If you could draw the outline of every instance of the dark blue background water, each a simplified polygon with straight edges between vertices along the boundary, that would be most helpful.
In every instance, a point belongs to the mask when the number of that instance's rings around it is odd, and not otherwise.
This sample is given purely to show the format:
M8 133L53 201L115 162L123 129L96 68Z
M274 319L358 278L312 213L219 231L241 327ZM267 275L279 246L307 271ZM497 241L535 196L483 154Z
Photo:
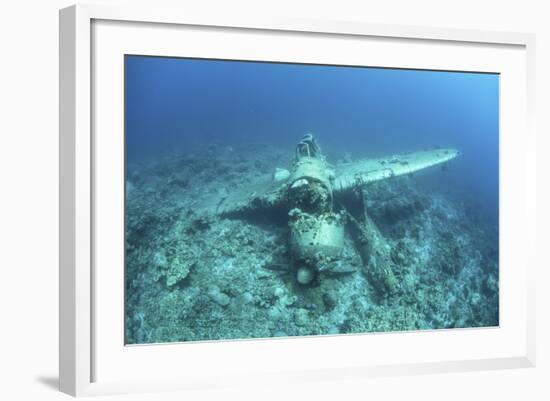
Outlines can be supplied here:
M213 142L224 145L234 145L245 142L266 142L288 146L291 153L297 140L307 132L313 133L328 156L348 151L353 157L389 154L435 146L454 147L462 151L462 156L453 162L445 176L434 174L433 181L478 200L493 218L498 217L498 187L499 77L495 74L485 74L329 66L324 66L126 56L126 138L128 163L152 160L175 150L181 153L199 142Z

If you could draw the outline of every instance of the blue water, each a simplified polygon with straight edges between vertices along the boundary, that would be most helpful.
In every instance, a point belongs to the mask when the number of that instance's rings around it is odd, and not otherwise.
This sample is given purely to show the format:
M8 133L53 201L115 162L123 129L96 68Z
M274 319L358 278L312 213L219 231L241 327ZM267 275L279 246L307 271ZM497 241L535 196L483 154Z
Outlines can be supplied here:
M190 59L161 57L125 56L126 227L126 343L145 343L448 328L499 326L498 220L499 214L499 74ZM265 215L263 220L244 216L232 218L204 213L200 206L281 167L288 168L297 142L305 133L313 133L329 162L443 147L457 148L462 154L446 165L369 186L365 203L374 223L369 232L380 230L380 242L371 240L371 255L379 255L375 244L390 252L382 259L361 258L361 242L353 238L352 224L347 224L341 266L351 267L353 274L331 275L320 273L310 286L297 285L295 264L288 254L288 215ZM364 213L351 198L347 199L350 211Z
M127 157L129 162L151 159L175 149L182 149L201 141L232 145L245 142L274 142L292 149L298 138L307 132L313 132L326 153L346 151L356 157L389 154L437 146L456 147L463 155L454 162L444 182L454 189L468 192L496 216L498 209L499 149L499 74L494 74L291 64L126 56L126 133Z

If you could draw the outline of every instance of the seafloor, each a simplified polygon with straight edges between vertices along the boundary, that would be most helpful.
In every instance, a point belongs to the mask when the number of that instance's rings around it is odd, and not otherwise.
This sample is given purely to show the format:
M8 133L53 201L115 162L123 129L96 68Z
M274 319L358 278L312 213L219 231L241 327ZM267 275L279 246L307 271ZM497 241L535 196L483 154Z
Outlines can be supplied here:
M126 186L126 344L253 338L493 326L498 326L498 225L485 218L475 198L441 190L431 183L433 174L446 174L436 168L419 175L392 179L369 186L367 208L369 214L387 241L395 283L393 290L385 292L369 273L370 266L363 263L348 229L341 263L353 273L323 273L308 286L298 284L289 260L286 215L278 212L228 218L199 214L198 205L216 194L225 193L279 167L289 168L293 154L287 148L258 144L228 147L220 145L198 146L184 154L167 156L147 164L128 163ZM349 156L335 154L333 160Z

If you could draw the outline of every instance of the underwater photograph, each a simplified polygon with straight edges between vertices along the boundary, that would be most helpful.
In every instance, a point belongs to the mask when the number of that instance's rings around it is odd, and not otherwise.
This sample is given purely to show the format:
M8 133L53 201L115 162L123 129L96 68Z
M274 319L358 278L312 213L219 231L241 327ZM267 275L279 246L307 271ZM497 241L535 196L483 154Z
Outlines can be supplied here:
M499 327L499 74L351 66L125 55L125 345L160 343L493 327Z

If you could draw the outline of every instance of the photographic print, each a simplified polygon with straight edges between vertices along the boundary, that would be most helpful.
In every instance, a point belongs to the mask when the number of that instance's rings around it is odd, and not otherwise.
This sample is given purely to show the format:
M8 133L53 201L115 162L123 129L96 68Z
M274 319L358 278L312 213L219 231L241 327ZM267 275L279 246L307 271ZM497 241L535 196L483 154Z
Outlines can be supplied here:
M487 327L499 326L499 74L405 69L362 66L327 65L125 55L125 344L142 344Z

